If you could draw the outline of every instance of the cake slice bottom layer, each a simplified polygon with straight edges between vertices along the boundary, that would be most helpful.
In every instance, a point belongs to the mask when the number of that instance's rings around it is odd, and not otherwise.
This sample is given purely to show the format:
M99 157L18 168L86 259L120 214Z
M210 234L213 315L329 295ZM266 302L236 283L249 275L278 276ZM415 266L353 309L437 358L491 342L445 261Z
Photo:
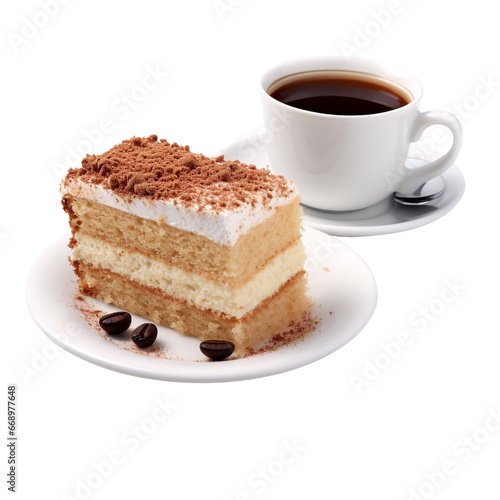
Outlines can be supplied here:
M274 294L263 301L254 309L243 317L238 319L208 310L202 310L167 295L159 289L142 285L121 275L80 262L74 262L75 269L79 279L79 285L82 293L149 319L157 324L173 328L179 333L195 337L201 340L224 339L234 343L237 355L246 355L246 349L256 345L287 329L291 324L300 322L306 314L310 306L310 300L306 294L307 284L305 271L301 271L291 278Z

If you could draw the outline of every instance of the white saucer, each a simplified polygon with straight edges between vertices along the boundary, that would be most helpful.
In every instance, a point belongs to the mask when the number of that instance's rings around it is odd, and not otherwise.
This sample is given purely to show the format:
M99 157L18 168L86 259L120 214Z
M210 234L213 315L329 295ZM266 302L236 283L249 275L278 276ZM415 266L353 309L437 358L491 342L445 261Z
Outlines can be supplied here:
M422 206L404 206L394 201L392 197L366 209L347 212L332 212L317 210L304 205L304 224L332 235L343 236L358 236L388 234L416 228L434 221L444 216L456 205L463 195L465 187L465 181L459 169L454 165L442 175L445 185L444 193L438 198ZM219 153L224 155L226 159L231 160L237 159L244 163L250 163L262 168L269 164L265 138L255 135L236 142L222 149Z
M283 346L276 350L238 359L229 359L219 362L208 361L199 350L200 341L191 337L185 337L168 328L160 327L157 340L153 346L158 348L162 357L136 349L130 338L130 331L122 335L126 340L119 340L119 336L113 336L113 340L86 320L81 308L98 311L94 318L117 309L99 301L86 298L83 303L75 298L78 294L73 272L68 262L69 250L67 246L69 236L59 239L43 252L34 265L29 276L26 290L28 307L34 320L46 335L62 348L83 359L106 368L132 375L161 380L191 382L215 382L241 380L266 376L294 369L318 360L340 348L359 333L371 317L377 303L377 291L373 275L364 261L343 242L309 227L304 233L304 241L308 258L306 262L311 293L319 323L310 335L294 344ZM131 329L144 322L143 318L133 317Z

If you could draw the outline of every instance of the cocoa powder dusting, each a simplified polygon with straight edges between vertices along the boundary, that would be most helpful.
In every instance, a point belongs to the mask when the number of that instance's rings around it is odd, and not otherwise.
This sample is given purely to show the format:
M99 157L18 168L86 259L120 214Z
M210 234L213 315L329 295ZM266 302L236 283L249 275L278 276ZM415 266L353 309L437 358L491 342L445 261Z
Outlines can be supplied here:
M168 200L201 210L208 206L216 212L226 209L236 209L244 204L268 204L273 197L287 196L294 191L293 185L283 177L271 174L268 170L260 169L253 165L245 165L238 161L226 161L223 156L212 158L191 152L189 146L181 146L176 143L171 144L166 140L152 135L147 138L133 138L122 142L101 155L88 155L83 159L81 168L70 169L63 183L67 185L70 181L78 179L89 184L101 185L111 190L119 196L126 199L143 198L154 200Z
M84 296L80 295L74 295L74 306L80 313L83 318L87 323L90 326L98 331L101 330L99 324L99 319L106 313L103 311L98 309L89 302Z

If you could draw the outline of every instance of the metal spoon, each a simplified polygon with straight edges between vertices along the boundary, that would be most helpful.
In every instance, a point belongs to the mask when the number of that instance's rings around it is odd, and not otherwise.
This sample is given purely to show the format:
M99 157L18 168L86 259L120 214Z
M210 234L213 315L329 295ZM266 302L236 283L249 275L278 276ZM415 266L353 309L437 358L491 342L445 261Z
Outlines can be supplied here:
M413 193L407 194L396 192L394 194L394 199L399 203L405 205L425 205L440 197L443 193L445 189L445 183L442 177L440 176L434 178L418 187Z
M440 197L443 193L445 189L445 184L444 180L440 175L424 183L411 193L394 192L394 199L399 203L405 205L425 205ZM411 168L417 168L428 163L426 160L417 158L408 158L406 165Z

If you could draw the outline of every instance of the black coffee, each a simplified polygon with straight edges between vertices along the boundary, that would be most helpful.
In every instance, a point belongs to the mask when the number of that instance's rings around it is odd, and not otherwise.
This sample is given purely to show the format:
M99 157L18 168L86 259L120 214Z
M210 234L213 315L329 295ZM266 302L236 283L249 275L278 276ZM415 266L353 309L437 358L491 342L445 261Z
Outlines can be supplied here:
M409 103L412 97L409 91L393 82L376 76L363 73L342 71L331 71L325 70L300 73L288 76L277 81L268 89L268 93L274 98L288 105L304 110L326 114L341 115L366 115L380 113L396 109Z

